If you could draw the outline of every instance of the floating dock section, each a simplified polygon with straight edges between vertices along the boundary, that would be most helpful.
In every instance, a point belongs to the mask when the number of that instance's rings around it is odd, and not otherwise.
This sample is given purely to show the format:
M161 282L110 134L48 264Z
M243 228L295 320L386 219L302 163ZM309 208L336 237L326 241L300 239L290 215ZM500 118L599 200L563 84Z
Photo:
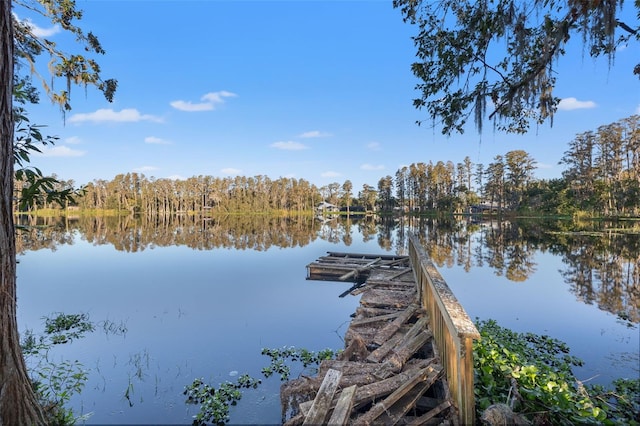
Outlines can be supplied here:
M307 425L324 424L341 425L398 424L411 425L434 424L474 424L472 353L462 353L459 349L472 350L471 343L480 335L450 292L445 292L446 303L432 302L444 289L438 287L445 282L432 267L415 237L410 239L410 256L377 255L330 252L307 266L307 279L354 282L353 287L339 296L361 295L360 305L356 310L346 334L344 351L334 360L322 361L316 377L301 377L285 383L281 389L284 423L288 425ZM460 336L457 329L453 329L454 337L445 337L445 356L455 358L444 360L438 341L444 338L439 335L449 333L441 318L450 316L438 311L442 309L454 308L456 317L468 321L454 325L467 327ZM462 373L465 377L450 377ZM457 344L462 337L463 344Z

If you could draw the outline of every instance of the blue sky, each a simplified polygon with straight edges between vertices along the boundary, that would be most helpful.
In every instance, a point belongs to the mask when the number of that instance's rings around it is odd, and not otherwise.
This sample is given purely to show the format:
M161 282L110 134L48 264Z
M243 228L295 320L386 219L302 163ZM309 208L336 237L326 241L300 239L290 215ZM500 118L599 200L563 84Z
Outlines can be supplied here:
M494 133L488 124L481 136L471 128L463 135L443 137L439 130L414 124L427 116L412 107L417 80L410 71L415 51L411 38L417 29L403 22L400 12L392 8L391 0L334 1L100 0L77 0L78 6L84 10L83 27L97 34L107 54L99 59L104 78L118 78L119 86L114 103L108 103L97 91L76 86L72 91L72 109L64 121L59 109L45 99L31 110L31 121L47 125L47 132L61 137L56 146L32 158L35 166L81 185L96 179L110 180L119 173L138 172L154 178L186 178L199 175L224 176L236 175L303 178L319 186L351 179L356 193L365 183L376 186L379 179L410 163L446 161L461 162L467 154L474 163L490 163L495 155L516 149L526 149L538 163L538 178L560 177L563 167L557 164L576 134L640 112L640 80L630 72L640 57L639 43L617 52L614 66L609 69L607 59L592 60L577 43L558 68L558 83L555 94L565 100L556 115L553 128L546 124L524 136ZM70 51L74 44L46 20L34 18L33 24ZM632 2L626 2L623 14L635 23Z

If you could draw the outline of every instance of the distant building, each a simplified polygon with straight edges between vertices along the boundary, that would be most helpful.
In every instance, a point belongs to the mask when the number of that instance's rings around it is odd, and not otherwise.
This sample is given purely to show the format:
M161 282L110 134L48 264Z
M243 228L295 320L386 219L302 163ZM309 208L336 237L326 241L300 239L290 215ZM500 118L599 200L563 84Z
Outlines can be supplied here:
M469 209L470 214L496 214L500 211L505 209L500 207L499 203L479 203L481 204L471 205Z
M316 213L322 214L325 213L338 213L341 209L337 206L332 204L325 201L323 201L317 205L315 209Z

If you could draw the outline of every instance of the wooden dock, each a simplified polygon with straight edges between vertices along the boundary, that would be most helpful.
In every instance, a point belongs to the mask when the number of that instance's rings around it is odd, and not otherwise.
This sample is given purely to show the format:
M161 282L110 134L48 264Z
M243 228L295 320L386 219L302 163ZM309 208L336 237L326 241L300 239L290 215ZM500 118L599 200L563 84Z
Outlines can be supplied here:
M307 279L312 279L353 282L351 289L341 295L361 295L360 303L345 335L345 349L335 360L323 361L316 377L301 377L285 383L281 389L284 422L288 425L338 424L343 425L396 424L411 425L434 424L466 424L470 414L460 412L458 407L462 405L468 409L469 401L460 401L459 392L450 392L447 367L451 362L442 362L432 327L431 316L441 316L430 312L429 289L425 289L424 268L418 267L422 272L416 273L412 259L418 257L414 256L399 256L339 253L331 252L307 266Z

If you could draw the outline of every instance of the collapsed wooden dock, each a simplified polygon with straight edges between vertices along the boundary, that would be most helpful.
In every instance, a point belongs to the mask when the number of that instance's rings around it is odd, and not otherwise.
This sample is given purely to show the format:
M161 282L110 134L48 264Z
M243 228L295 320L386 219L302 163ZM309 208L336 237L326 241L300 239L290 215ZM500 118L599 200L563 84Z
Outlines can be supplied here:
M334 360L322 361L316 377L301 377L283 384L281 391L284 423L288 425L337 424L367 425L372 424L401 424L408 425L469 423L469 394L460 396L460 382L467 387L469 378L457 379L452 393L449 386L450 373L469 375L469 354L460 353L459 349L470 350L469 342L478 337L474 327L461 333L453 331L463 340L457 351L444 348L448 356L467 357L462 368L459 360L442 362L438 341L444 328L438 325L435 336L432 324L441 324L441 313L433 312L432 293L434 282L430 276L438 273L425 270L425 253L414 247L410 256L399 256L339 253L330 252L307 266L307 279L313 279L354 282L353 287L343 294L361 295L360 303L345 335L345 350ZM461 306L455 316L467 316ZM445 295L445 305L451 302L451 295ZM442 281L438 274L435 278L435 287ZM471 375L471 399L473 399L473 380ZM465 413L460 412L461 405Z

